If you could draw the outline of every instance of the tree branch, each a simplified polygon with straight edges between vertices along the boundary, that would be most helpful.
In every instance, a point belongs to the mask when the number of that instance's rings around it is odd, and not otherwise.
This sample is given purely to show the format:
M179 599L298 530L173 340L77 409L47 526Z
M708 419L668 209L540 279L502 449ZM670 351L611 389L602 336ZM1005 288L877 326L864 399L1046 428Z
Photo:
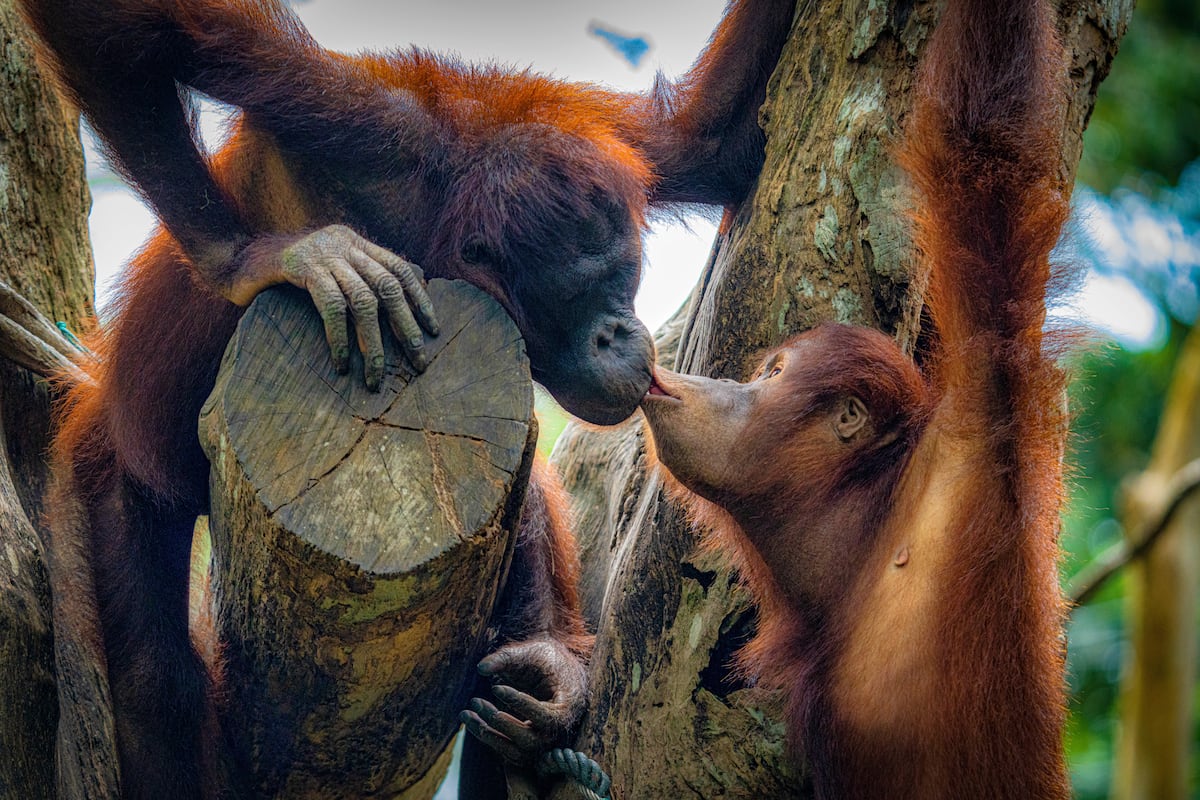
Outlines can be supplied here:
M1115 573L1128 564L1148 552L1158 538L1169 526L1177 511L1194 491L1200 488L1200 458L1187 463L1168 480L1167 493L1168 500L1157 515L1126 540L1114 545L1077 573L1070 583L1068 594L1072 603L1077 606L1086 603Z
M72 359L71 354L77 350L33 305L4 281L0 281L0 355L46 379L64 380L71 385L91 380Z

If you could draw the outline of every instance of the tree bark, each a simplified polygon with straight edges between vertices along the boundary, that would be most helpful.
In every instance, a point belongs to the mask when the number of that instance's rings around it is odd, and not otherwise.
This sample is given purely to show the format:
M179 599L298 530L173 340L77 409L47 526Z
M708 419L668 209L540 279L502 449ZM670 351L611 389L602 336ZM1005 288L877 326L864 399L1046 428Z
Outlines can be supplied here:
M49 478L45 455L49 440L50 389L27 370L0 357L0 676L0 797L54 797L55 740L58 709L49 584L40 541L43 493ZM89 201L78 134L78 117L60 101L34 59L30 37L10 0L0 0L0 278L50 316L79 330L91 316L93 273L86 221Z
M768 137L766 160L755 192L728 220L689 304L660 335L659 361L689 373L745 379L759 351L823 320L869 325L886 331L912 352L919 336L923 276L916 274L905 212L910 190L889 156L910 104L915 64L940 11L937 3L862 0L823 4L802 0L760 118ZM788 754L777 698L742 680L730 669L732 656L753 633L754 613L745 594L720 557L697 555L698 536L665 490L648 454L641 421L636 419L605 432L570 426L553 455L571 493L583 551L585 614L599 634L591 668L594 701L575 746L599 761L611 773L616 798L694 797L794 798L805 793L801 772ZM1060 3L1060 30L1070 52L1070 94L1061 174L1070 187L1082 147L1081 133L1133 7L1129 0L1074 0Z
M1183 504L1144 558L1129 565L1126 602L1130 623L1130 652L1121 681L1119 699L1120 724L1112 796L1117 800L1184 800L1189 797L1192 714L1197 665L1197 602L1200 592L1200 500L1195 496ZM1126 494L1125 530L1138 530L1145 519L1162 508L1171 477L1188 462L1200 457L1200 326L1191 330L1178 359L1147 469L1132 482Z
M341 377L333 372L319 318L304 293L276 289L256 299L239 325L199 424L212 469L213 602L226 664L224 729L240 764L251 770L254 796L298 798L393 798L425 776L448 747L489 639L489 621L509 563L537 434L532 420L532 386L522 338L498 303L466 283L434 280L429 287L442 327L441 336L428 340L429 368L415 376L395 346L389 348L388 375L377 394L362 387L360 364ZM429 797L437 783L430 781L415 793Z

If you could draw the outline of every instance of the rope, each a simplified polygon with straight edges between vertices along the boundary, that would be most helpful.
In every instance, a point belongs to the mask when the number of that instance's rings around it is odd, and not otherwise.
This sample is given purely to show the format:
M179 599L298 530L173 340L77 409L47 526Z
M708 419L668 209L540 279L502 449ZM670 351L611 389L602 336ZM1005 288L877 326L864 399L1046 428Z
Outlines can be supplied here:
M588 800L610 800L609 792L611 787L611 780L596 761L577 751L565 748L556 748L546 753L536 765L539 776L546 777L561 775L575 782Z
M87 349L73 333L68 327L66 323L62 321L57 321L56 326L70 344L76 347L80 352L87 353Z

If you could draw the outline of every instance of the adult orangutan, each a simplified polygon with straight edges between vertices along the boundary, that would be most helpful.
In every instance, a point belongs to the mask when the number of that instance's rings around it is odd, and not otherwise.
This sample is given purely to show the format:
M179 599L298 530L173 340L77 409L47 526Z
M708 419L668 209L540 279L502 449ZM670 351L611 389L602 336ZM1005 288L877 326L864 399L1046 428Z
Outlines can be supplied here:
M423 331L435 336L438 326L413 261L429 276L467 279L499 299L526 339L533 375L570 411L594 423L614 423L632 414L651 381L652 343L631 308L640 273L640 237L650 206L675 203L731 204L743 197L761 165L763 143L756 116L792 17L794 0L734 0L705 53L683 79L641 95L618 94L525 72L473 66L418 50L349 56L320 48L280 0L20 0L49 61L104 143L111 158L156 210L164 226L132 264L120 287L113 321L91 346L96 357L87 368L95 379L72 392L54 451L62 473L70 473L86 502L83 518L55 520L57 540L77 540L93 573L115 711L125 797L158 799L212 796L217 792L213 699L209 676L188 639L187 610L188 555L194 518L206 510L208 468L197 442L196 418L241 311L263 287L288 282L307 288L324 320L334 362L343 371L352 360L347 318L353 320L368 387L377 387L383 367L381 313L418 370L424 367ZM242 115L228 144L209 158L192 127L188 89L240 108ZM557 658L565 664L577 657L577 617L522 607L519 615L549 626L524 633L558 643ZM539 576L513 569L544 588L535 601L562 610L575 592L562 568ZM555 564L547 552L568 552L570 545L522 535L533 571ZM550 715L560 728L578 709ZM548 520L526 520L524 527L541 532Z

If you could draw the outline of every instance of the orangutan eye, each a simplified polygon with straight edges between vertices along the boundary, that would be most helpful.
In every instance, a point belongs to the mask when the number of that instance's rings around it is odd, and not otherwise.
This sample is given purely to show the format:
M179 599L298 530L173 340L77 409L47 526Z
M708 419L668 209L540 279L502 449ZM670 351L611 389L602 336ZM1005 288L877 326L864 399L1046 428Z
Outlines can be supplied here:
M479 264L488 261L491 255L489 248L485 242L477 238L471 238L462 247L460 253L460 257L462 261L468 264Z
M780 365L775 365L769 372L766 376L767 378L771 378L775 377L783 372L783 367Z

